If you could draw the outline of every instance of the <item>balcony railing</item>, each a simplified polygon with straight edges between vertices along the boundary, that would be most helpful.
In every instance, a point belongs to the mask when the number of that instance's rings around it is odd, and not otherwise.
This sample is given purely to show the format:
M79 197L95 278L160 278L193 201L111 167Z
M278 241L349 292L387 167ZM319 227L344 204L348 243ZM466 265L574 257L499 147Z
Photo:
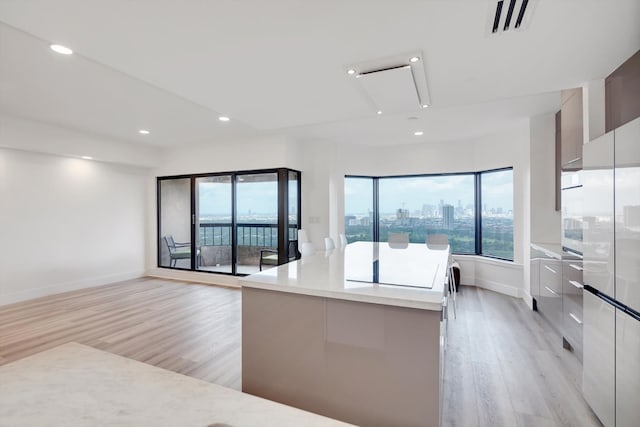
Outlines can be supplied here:
M277 248L278 244L277 233L277 224L251 223L237 223L237 242L238 246L243 246L266 247ZM232 224L228 223L199 223L199 246L231 246ZM297 240L297 225L289 225L289 240Z

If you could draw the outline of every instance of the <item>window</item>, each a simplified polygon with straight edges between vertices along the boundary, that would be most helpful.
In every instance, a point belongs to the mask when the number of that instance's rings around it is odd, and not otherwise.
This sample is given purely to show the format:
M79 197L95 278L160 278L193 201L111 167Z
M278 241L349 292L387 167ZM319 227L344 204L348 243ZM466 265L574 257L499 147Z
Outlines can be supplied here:
M481 186L481 203L482 207L481 224L481 254L498 258L513 259L513 171L509 169L496 171L484 172L480 174Z
M513 260L513 170L509 168L493 171L454 174L387 177L345 177L345 233L349 242L362 240L386 242L390 232L408 232L411 243L424 243L428 234L439 233L448 235L452 252L460 254L474 254Z
M345 178L345 234L349 243L357 241L374 241L374 221L373 217L374 205L373 199L374 195L372 178L350 177Z
M428 234L441 233L448 235L452 251L458 253L475 253L475 228L474 175L470 174L455 175L379 178L379 208L380 216L379 223L380 241L387 241L388 232L400 232L409 233L410 243L424 243Z

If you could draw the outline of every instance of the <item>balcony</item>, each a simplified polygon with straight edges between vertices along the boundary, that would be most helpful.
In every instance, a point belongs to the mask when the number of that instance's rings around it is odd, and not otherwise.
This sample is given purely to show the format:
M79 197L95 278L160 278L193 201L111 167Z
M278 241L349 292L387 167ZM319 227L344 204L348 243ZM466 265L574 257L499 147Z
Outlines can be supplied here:
M221 273L232 273L232 223L199 223L197 228L199 231L196 246L199 250L199 256L196 270ZM260 259L260 250L265 248L274 249L278 248L277 229L277 224L249 223L238 223L237 228L237 257L236 274L251 274L259 271ZM189 258L176 261L175 268L190 269L190 263ZM289 240L297 240L297 226L292 224L289 228ZM161 265L168 265L169 259L168 248L163 248Z

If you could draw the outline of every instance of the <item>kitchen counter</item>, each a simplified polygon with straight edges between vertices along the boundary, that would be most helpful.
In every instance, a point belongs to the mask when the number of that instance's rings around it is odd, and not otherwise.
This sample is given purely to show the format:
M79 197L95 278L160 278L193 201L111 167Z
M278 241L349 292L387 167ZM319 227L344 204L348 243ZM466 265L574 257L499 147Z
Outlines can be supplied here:
M347 426L347 424L209 383L76 343L68 343L0 367L0 425L16 427L48 426L53 427L119 426L250 427Z
M440 249L430 249L424 244L411 244L405 249L390 249L387 243L356 242L347 246L344 250L336 249L327 253L320 253L246 277L239 282L244 287L337 299L349 301L381 304L394 306L438 311L442 310L448 258L448 247ZM373 282L371 273L374 261L379 261L380 279L378 283ZM389 285L391 281L411 284L411 286ZM390 278L389 282L383 283L386 277Z

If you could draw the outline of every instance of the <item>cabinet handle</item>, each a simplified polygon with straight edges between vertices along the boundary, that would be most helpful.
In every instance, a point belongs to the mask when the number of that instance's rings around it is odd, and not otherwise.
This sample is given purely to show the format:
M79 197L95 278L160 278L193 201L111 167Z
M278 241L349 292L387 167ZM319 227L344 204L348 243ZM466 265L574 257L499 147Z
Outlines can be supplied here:
M567 162L566 164L571 164L576 162L582 159L580 158L582 157L578 157L574 159Z
M583 271L583 267L582 267L578 265L573 264L569 264L570 267L578 271Z
M551 289L549 287L545 286L545 289L551 293L557 296L559 296L559 294Z
M579 318L572 313L569 313L569 316L576 322L580 325L584 324L583 323Z
M570 280L569 283L575 287L579 289L583 289L584 287L583 285L576 281L574 281Z
M548 270L554 274L557 274L557 272L548 266L546 264L544 267Z

